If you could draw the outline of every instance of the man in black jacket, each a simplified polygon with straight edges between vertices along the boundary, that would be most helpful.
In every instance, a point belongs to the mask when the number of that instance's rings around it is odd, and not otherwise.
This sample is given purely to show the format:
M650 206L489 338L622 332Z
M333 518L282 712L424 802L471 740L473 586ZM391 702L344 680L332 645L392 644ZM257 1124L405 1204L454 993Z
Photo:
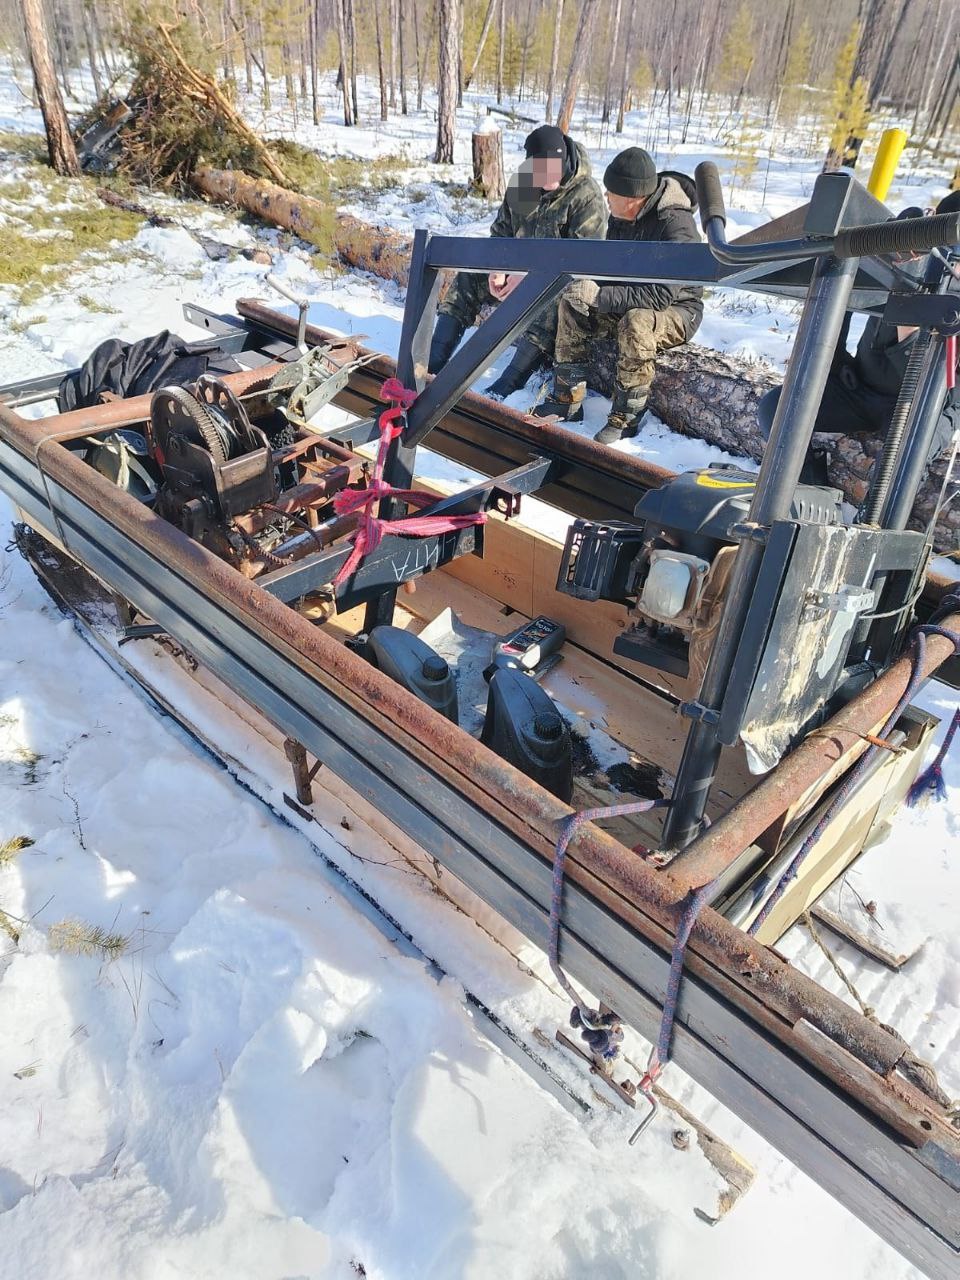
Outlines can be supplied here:
M883 438L887 433L918 331L914 328L892 325L873 315L868 319L853 356L846 350L851 316L848 311L838 341L801 477L803 483L828 484L828 460L840 437ZM956 388L947 391L927 457L927 466L950 445L955 431L960 430L960 391ZM780 392L779 387L765 395L757 412L762 433L768 437ZM960 212L960 192L952 192L937 205L937 213ZM921 217L924 210L908 207L898 217ZM950 292L960 287L954 282Z
M582 421L582 401L586 392L586 364L597 336L616 335L618 351L616 385L609 419L595 438L606 445L636 434L647 404L657 353L690 340L702 321L702 289L693 286L624 282L597 283L582 279L563 295L559 305L552 398L536 409L538 416L558 415L569 421ZM692 216L697 203L692 180L679 173L658 173L651 155L635 146L617 155L603 174L609 213L607 240L699 242L700 236Z

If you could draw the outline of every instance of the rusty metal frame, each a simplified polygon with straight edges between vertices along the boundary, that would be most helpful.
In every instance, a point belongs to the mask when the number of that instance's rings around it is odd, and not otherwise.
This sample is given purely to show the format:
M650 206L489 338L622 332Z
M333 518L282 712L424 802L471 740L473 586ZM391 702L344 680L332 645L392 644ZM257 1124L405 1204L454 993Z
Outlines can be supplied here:
M143 411L116 403L56 419L29 421L0 406L0 485L39 529L151 618L231 688L387 816L536 944L545 945L553 842L568 808L376 670L83 464L58 441ZM960 1260L960 1141L945 1112L898 1073L904 1045L707 908L693 931L677 1022L675 1061L932 1278L953 1277ZM665 987L671 941L689 878L654 869L602 831L587 825L570 848L561 959L572 974L646 1036L654 1036ZM687 851L709 863L741 849L833 765L855 734L869 731L907 683L907 663L900 662L743 800ZM928 674L948 656L950 642L932 636L927 646ZM247 375L236 375L234 391L250 383Z

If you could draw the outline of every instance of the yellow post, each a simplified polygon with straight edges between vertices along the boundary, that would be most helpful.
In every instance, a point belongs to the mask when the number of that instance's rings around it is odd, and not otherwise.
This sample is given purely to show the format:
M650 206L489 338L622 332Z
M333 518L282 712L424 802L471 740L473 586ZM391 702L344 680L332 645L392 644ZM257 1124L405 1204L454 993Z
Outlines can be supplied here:
M908 139L907 133L900 128L887 129L883 133L867 185L867 189L878 199L882 201L886 199L900 158Z

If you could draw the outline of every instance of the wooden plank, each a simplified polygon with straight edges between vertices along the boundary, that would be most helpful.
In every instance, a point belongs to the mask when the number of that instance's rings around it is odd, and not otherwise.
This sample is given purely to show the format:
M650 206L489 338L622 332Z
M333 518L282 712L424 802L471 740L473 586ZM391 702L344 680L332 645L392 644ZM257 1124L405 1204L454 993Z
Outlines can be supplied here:
M625 607L609 601L588 602L557 592L555 587L564 547L556 540L513 519L509 520L491 512L484 531L484 557L463 556L444 567L443 571L531 618L541 613L564 623L572 640L614 666L683 700L690 696L689 680L613 654L613 642L629 622ZM446 496L443 485L416 480L417 487Z
M859 855L869 840L884 833L888 817L903 803L922 762L925 743L933 729L928 723L917 746L903 749L902 754L889 753L865 784L857 789L829 824L804 862L801 872L755 935L760 942L773 946L803 912L810 907Z

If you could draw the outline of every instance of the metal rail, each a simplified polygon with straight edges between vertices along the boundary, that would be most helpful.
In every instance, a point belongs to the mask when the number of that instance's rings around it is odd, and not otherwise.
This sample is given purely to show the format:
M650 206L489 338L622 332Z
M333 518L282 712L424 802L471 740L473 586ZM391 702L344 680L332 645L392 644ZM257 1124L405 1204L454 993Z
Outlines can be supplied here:
M320 631L110 484L49 437L52 422L28 422L0 408L0 485L38 527L158 623L233 689L357 790L535 943L545 944L549 906L551 847L566 807ZM678 1018L676 1062L935 1280L954 1276L960 1259L960 1142L940 1109L895 1074L903 1046L708 909L694 931ZM655 871L602 832L587 827L571 848L561 957L571 973L649 1038L656 1030L682 888L668 873ZM789 805L803 779L789 779L778 800Z

